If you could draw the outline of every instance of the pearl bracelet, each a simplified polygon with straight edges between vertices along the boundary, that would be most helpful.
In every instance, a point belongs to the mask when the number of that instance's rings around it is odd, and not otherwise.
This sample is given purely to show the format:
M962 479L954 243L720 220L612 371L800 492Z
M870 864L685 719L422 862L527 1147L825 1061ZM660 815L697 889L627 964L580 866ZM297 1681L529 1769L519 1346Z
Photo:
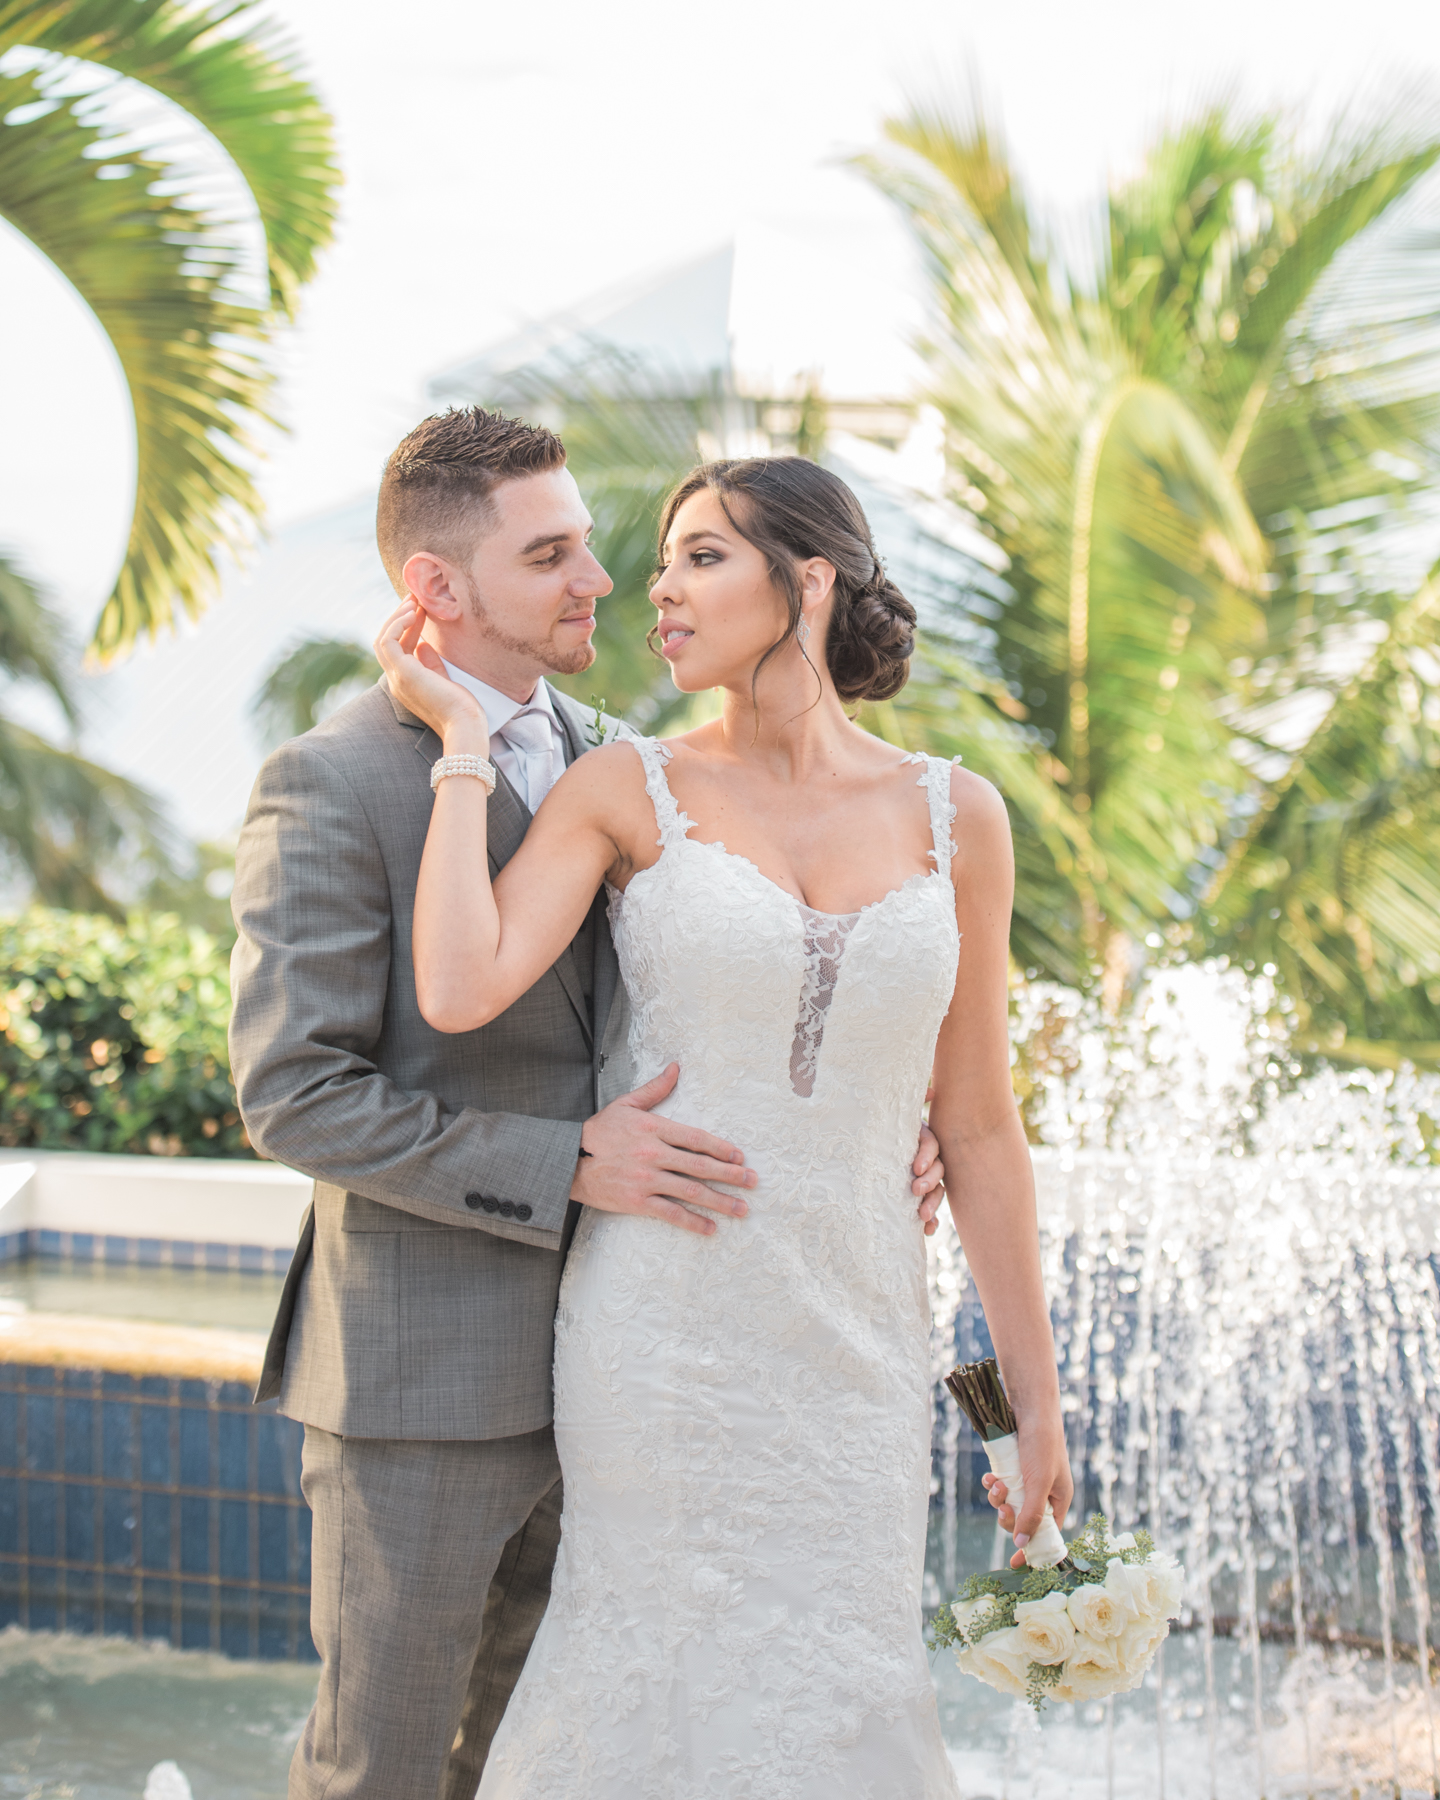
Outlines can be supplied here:
M488 795L493 795L496 785L496 772L491 762L473 754L461 754L440 757L432 764L430 782L432 793L446 776L467 775L479 779L485 787Z

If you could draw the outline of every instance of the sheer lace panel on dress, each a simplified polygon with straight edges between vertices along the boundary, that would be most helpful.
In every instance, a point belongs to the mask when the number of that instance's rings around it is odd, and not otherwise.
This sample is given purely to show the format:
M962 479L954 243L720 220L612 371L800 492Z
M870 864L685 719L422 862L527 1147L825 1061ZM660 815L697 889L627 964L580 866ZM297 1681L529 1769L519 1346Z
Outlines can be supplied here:
M823 1037L826 1016L835 992L846 940L860 914L832 915L818 912L796 900L804 927L803 945L804 961L799 1009L791 1051L790 1074L792 1088L797 1096L807 1098L813 1095L819 1053Z

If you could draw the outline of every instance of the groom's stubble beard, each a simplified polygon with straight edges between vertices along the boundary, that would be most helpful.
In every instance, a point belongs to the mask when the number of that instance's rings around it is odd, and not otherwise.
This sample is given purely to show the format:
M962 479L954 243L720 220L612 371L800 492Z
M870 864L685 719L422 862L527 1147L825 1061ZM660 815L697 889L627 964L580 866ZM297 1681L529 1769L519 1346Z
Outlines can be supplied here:
M550 638L527 638L507 631L491 618L472 583L469 597L471 612L483 637L490 643L513 655L535 660L552 673L566 675L582 672L595 661L596 653L593 643L588 641L571 649L564 649Z

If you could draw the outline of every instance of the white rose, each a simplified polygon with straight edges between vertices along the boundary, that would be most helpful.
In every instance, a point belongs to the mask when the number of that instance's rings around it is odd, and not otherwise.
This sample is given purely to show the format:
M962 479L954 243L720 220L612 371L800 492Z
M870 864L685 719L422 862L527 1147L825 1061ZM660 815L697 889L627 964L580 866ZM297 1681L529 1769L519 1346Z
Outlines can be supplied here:
M1072 1591L1068 1597L1067 1610L1076 1631L1096 1639L1117 1637L1134 1617L1130 1609L1107 1585L1086 1583Z
M1030 1658L1021 1645L1019 1632L1013 1626L985 1635L977 1647L957 1653L957 1661L962 1671L969 1673L1002 1692L1017 1697L1023 1697L1026 1691Z
M1082 1703L1089 1700L1103 1698L1115 1690L1114 1684L1118 1678L1118 1671L1097 1669L1087 1666L1076 1670L1073 1675L1067 1666L1061 1682L1047 1691L1048 1697L1058 1702Z
M1107 1568L1106 1586L1114 1591L1128 1595L1134 1607L1136 1618L1158 1621L1178 1613L1183 1589L1183 1573L1169 1556L1156 1552L1142 1564L1125 1565L1112 1561Z
M1144 1680L1146 1664L1135 1670L1108 1669L1087 1665L1076 1669L1073 1674L1067 1665L1062 1682L1048 1692L1050 1697L1058 1701L1082 1702L1106 1698L1110 1695L1132 1691Z
M1067 1597L1062 1591L1053 1591L1038 1600L1018 1603L1016 1610L1016 1627L1031 1662L1044 1665L1056 1665L1064 1662L1074 1646L1075 1630L1067 1610Z
M1126 1565L1117 1558L1109 1561L1103 1587L1110 1594L1126 1620L1149 1616L1152 1610L1149 1603L1150 1576L1143 1565Z
M1109 1538L1109 1548L1116 1551L1136 1548L1136 1540L1133 1533L1126 1532Z
M1081 1702L1128 1690L1137 1685L1144 1672L1143 1667L1133 1679L1121 1664L1118 1641L1114 1638L1093 1638L1077 1634L1075 1645L1063 1668L1061 1682L1049 1692L1054 1699Z
M1115 1671L1119 1666L1118 1640L1114 1637L1093 1637L1086 1633L1077 1632L1074 1647L1065 1667L1067 1680L1074 1673L1085 1668Z
M1168 1622L1145 1619L1129 1625L1118 1641L1118 1655L1121 1666L1128 1672L1138 1667L1142 1673L1148 1666L1160 1642L1169 1634Z
M1168 1619L1178 1616L1181 1610L1184 1586L1184 1571L1170 1557L1157 1553L1143 1566L1150 1577L1150 1592L1155 1602L1154 1611L1157 1617Z

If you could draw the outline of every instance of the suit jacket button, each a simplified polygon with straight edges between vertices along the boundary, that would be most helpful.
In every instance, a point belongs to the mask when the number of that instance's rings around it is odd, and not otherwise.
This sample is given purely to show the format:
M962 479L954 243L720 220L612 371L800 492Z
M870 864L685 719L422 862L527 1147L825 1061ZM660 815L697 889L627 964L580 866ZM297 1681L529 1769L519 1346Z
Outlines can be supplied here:
M602 1052L599 1057L598 1062L598 1070L603 1073L608 1061L608 1053Z
M521 1222L528 1222L533 1216L533 1208L528 1203L520 1203L515 1206L514 1216Z
M477 1192L467 1192L464 1197L464 1202L467 1207L472 1210L480 1209L482 1202L482 1196Z
M501 1203L495 1196L487 1195L482 1198L482 1207L489 1213L494 1214L501 1209Z
M503 1200L498 1203L498 1209L501 1215L508 1218L514 1216L516 1208L513 1202L507 1200Z

